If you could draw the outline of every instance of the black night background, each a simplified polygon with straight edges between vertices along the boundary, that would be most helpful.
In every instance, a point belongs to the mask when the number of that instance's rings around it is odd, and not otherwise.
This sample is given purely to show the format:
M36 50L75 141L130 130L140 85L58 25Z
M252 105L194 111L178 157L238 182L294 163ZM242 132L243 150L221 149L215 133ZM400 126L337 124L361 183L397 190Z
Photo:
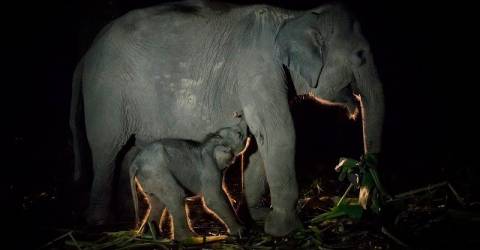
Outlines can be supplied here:
M7 127L2 136L4 167L2 183L7 191L2 203L7 240L9 246L2 249L36 249L63 233L47 231L52 228L73 228L82 223L81 214L87 203L85 185L80 188L72 186L73 161L72 140L68 122L73 69L99 30L108 22L133 9L154 5L162 0L56 0L50 1L23 2L4 9L3 14L16 13L4 23L8 36L4 37L10 45L3 50L8 59L7 74L13 77L3 84L4 106L8 119L2 119ZM384 184L392 195L438 183L448 181L465 201L475 205L461 207L447 189L440 191L449 195L448 205L452 210L465 212L457 219L441 217L437 222L425 221L433 227L416 235L403 235L400 229L397 235L414 248L433 249L441 247L464 249L480 242L475 237L479 224L480 192L476 182L480 176L478 167L469 164L467 159L454 157L449 110L438 65L441 60L438 51L442 50L436 5L411 1L343 1L361 22L363 31L371 46L380 78L384 85L386 108L382 156L379 170ZM297 133L297 173L301 187L306 188L317 178L328 186L339 182L333 168L341 156L357 158L362 154L361 122L348 120L341 108L321 106L311 101L293 103L292 109ZM262 1L231 1L241 3L267 3L289 8L307 9L326 2L276 0ZM403 248L392 241L389 246L394 249Z

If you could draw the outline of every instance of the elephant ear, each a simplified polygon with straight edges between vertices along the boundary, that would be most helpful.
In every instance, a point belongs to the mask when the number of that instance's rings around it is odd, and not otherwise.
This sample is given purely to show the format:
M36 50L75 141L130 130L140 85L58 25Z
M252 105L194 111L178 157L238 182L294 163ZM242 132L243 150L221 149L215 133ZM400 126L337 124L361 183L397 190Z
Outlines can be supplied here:
M334 15L335 15L334 11L335 7L333 6L323 6L312 10L311 13L312 14L316 17L317 26L316 27L317 29L320 33L324 40L325 40L331 36L334 32Z
M318 84L318 80L323 69L324 63L324 57L325 40L320 30L316 29L319 23L317 15L311 12L307 12L302 15L287 21L282 27L279 32L276 41L279 47L282 60L289 70L294 72L306 81L311 88L316 88Z

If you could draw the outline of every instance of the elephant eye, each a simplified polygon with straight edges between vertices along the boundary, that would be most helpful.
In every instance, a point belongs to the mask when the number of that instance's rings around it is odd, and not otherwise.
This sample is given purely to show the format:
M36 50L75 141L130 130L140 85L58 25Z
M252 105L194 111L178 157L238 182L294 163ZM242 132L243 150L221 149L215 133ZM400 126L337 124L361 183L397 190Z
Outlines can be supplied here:
M228 147L224 147L223 149L222 147L222 151L225 153L230 153L231 151L232 150Z
M359 50L355 52L354 57L352 61L353 64L357 66L360 66L364 64L366 60L365 53L365 51L363 50Z
M360 50L356 52L357 56L358 57L362 59L366 58L365 57L365 51L364 50Z

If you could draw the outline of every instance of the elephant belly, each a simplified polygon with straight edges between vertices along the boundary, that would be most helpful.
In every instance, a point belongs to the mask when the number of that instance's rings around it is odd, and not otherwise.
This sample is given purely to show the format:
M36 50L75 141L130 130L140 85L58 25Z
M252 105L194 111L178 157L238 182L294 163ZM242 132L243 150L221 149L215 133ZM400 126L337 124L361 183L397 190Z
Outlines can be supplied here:
M241 112L241 105L233 98L220 98L216 100L208 100L209 95L204 93L201 83L195 82L196 81L188 78L180 78L179 82L175 84L171 83L166 83L161 90L154 98L156 100L139 105L135 110L138 110L137 123L135 135L145 141L150 141L157 140L161 138L177 138L197 140L202 140L208 133L212 133L223 127L230 126L239 120L234 119L233 112ZM197 88L189 88L184 85L198 84ZM210 104L216 102L215 107Z

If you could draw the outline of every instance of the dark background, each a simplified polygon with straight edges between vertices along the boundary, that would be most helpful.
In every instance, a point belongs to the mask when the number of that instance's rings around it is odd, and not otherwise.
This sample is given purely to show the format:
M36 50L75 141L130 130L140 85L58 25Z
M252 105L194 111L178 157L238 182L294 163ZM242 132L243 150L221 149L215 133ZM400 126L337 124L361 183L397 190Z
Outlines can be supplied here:
M76 64L102 26L108 22L132 9L149 6L163 1L147 0L68 0L28 3L23 1L16 6L5 6L4 26L5 57L7 74L12 77L2 85L7 117L3 143L7 149L3 151L7 160L2 182L8 190L5 204L8 212L7 221L15 225L12 230L14 235L24 230L31 234L40 226L68 226L75 222L72 217L78 216L79 211L71 206L78 204L78 191L70 187L73 158L68 120L72 73ZM447 180L451 181L463 196L474 197L478 194L473 184L479 176L478 170L464 160L453 157L454 146L451 135L449 104L443 88L445 80L440 65L442 61L445 40L438 14L441 3L432 4L418 1L368 1L343 1L360 20L365 35L370 42L378 70L385 89L386 113L381 171L387 188L394 193ZM297 159L300 175L313 176L306 170L335 177L332 168L340 156L358 157L362 151L360 123L348 121L340 109L320 106L310 102L303 102L292 107L297 127L299 153ZM293 8L309 8L326 1L271 1L262 2ZM245 3L254 3L260 1L235 1Z

